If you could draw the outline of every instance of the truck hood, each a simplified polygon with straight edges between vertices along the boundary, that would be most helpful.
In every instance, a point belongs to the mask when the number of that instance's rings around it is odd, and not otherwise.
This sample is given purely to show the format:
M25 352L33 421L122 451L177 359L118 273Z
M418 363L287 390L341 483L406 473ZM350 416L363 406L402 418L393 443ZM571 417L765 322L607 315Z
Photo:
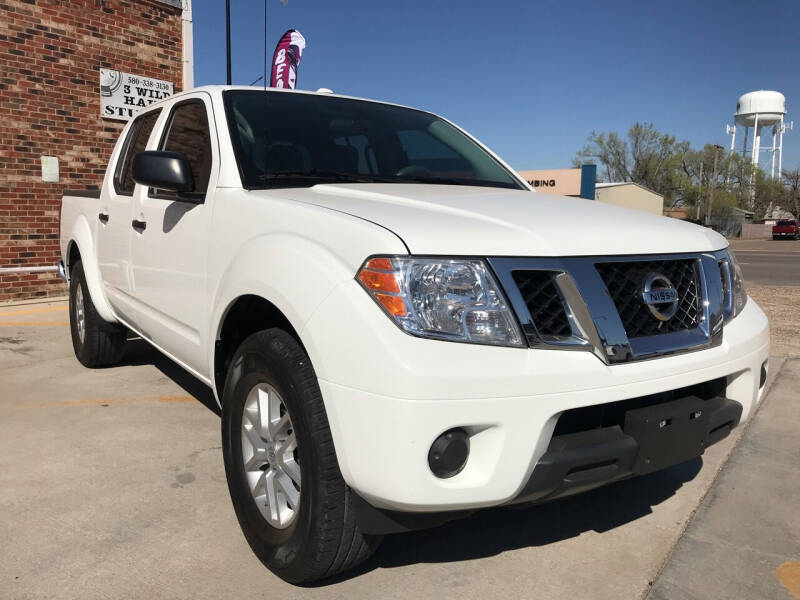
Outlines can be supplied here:
M466 186L415 184L322 184L308 188L279 190L293 200L342 212L373 222L390 230L403 240L412 254L495 256L562 256L644 254L713 251L727 247L727 241L712 230L674 219L588 200L550 195L528 191Z

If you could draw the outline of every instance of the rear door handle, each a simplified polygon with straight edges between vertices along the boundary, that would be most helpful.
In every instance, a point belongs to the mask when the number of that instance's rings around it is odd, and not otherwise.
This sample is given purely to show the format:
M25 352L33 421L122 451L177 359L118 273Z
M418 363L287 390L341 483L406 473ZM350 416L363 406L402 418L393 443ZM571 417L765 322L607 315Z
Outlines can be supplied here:
M143 221L134 219L133 221L132 219L132 226L136 231L140 233L144 231L146 228L146 221Z
M100 222L104 224L108 223L109 219L109 214L107 213L102 212L98 214L98 218Z

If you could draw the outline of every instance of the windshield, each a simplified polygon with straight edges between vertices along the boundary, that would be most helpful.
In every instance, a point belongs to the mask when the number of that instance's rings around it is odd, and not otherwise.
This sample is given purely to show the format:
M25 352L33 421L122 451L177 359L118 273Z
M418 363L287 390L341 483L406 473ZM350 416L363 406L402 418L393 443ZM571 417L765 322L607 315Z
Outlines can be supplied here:
M456 185L470 185L525 189L505 168L462 132L436 116L425 112L372 102L309 94L247 90L225 92L226 111L235 153L245 188L308 186L326 182L436 183Z
M780 220L782 221L778 221L777 225L780 226L793 226L795 225L795 221L787 220Z

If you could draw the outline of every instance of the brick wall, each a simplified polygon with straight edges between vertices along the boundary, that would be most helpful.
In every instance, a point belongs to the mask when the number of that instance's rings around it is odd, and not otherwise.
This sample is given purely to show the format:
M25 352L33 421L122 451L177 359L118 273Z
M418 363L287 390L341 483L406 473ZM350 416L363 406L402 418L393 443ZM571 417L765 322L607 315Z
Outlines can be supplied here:
M99 69L103 67L173 81L175 92L180 90L182 75L181 11L173 0L0 0L0 267L53 266L59 259L59 219L61 195L65 189L97 188L101 185L108 158L125 123L100 118ZM66 294L66 289L55 273L30 274L0 274L0 301ZM59 158L60 183L42 183L40 158L43 154Z

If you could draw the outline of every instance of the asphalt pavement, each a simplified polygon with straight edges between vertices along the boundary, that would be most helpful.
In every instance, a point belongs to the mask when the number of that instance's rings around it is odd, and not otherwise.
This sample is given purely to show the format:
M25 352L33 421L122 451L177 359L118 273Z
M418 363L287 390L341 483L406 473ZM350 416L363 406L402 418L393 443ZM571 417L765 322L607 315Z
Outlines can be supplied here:
M742 268L746 283L769 285L796 286L800 285L800 240L732 240L731 246Z
M800 550L797 545L796 501L800 494L790 465L798 463L795 434L799 361L771 364L769 391L751 429L760 433L746 449L753 460L731 472L724 487L711 487L744 429L740 428L697 459L666 470L540 506L486 510L435 529L387 537L375 556L359 569L311 588L291 587L268 572L252 554L239 529L229 500L220 450L220 427L215 403L208 389L139 339L131 341L122 365L90 371L75 361L70 344L65 303L0 307L0 598L82 598L353 598L548 598L633 599L646 597L655 581L654 598L750 598L788 600ZM727 513L711 534L697 534L704 545L681 550L684 532L698 506L704 514ZM730 502L707 503L704 498L727 495L730 486L739 489ZM748 554L734 554L729 545L744 543ZM718 527L734 527L729 542ZM732 578L726 587L714 583L720 577ZM731 563L720 565L721 556L731 556Z

